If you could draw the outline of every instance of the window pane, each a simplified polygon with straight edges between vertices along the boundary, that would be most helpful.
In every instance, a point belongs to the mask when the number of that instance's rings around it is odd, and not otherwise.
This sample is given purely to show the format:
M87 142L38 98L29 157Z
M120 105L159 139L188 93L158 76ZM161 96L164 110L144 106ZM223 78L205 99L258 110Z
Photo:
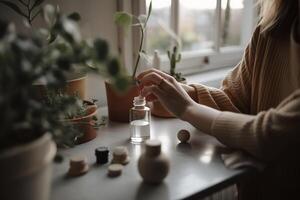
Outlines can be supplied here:
M237 46L241 44L241 34L243 18L244 4L244 0L222 0L222 21L221 46Z
M209 49L213 48L214 44L214 38L215 32L214 34L215 28L214 23L216 4L216 0L180 0L180 5L179 34L182 41L182 51L189 51L205 49Z
M149 54L153 54L154 50L159 50L161 54L167 53L166 52L166 50L169 49L171 38L167 31L164 29L170 29L170 18L171 0L152 0L152 13L149 19L147 26L147 40L146 38L147 52ZM147 0L147 10L150 3L150 0Z

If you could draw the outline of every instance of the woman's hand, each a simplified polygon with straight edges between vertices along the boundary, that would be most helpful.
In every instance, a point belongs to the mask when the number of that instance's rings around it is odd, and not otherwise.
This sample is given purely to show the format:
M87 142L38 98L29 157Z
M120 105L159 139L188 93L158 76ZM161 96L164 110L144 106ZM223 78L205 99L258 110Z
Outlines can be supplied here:
M156 98L170 111L178 117L181 118L186 110L190 107L196 104L193 100L189 95L186 90L193 90L193 88L187 85L183 85L179 83L172 76L155 69L151 69L146 71L139 74L137 78L140 83L142 90L141 94L151 101L155 100Z
M141 94L149 100L155 100L157 97L163 105L170 111L174 114L181 119L190 123L196 127L200 130L206 133L210 133L212 124L220 112L212 108L196 103L188 94L186 90L190 90L187 85L182 85L169 75L155 69L152 69L141 73L137 78L140 83L142 90Z

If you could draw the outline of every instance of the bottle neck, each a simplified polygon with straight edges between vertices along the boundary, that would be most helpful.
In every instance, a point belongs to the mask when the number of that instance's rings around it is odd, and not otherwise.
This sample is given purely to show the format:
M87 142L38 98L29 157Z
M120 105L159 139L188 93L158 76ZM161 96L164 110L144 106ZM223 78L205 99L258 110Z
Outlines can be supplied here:
M133 106L138 109L143 109L145 107L146 103L145 97L137 96L139 97L135 97L133 101Z
M144 109L145 107L145 105L134 105L134 108L137 109Z

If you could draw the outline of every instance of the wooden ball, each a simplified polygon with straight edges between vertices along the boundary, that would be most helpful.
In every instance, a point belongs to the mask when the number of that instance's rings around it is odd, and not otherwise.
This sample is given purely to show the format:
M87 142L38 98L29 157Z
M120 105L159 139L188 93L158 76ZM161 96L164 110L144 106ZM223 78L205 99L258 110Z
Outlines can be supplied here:
M189 131L183 129L181 130L177 133L177 137L181 143L182 141L183 143L188 142L189 138L190 140L190 135Z

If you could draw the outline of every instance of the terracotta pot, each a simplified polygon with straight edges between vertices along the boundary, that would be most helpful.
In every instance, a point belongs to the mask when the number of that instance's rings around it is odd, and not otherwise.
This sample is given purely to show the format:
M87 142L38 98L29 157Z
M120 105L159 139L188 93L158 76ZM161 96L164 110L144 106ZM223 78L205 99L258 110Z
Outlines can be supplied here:
M175 116L171 113L158 101L153 101L155 102L151 102L150 105L151 110L151 114L157 117L168 118L175 118Z
M73 95L77 94L80 99L85 99L86 95L86 82L87 74L73 73L67 76L67 82L66 86L61 90L63 91L67 94L69 95ZM36 83L33 85L37 88L38 92L38 97L41 98L45 97L46 93L46 85L42 83Z
M7 150L1 153L0 158L0 189L1 187L0 194L1 199L6 200L48 200L51 182L52 161L56 153L56 147L54 143L51 138L51 134L45 134L37 139L29 143L22 145L17 146Z
M66 94L71 95L78 94L79 98L84 99L86 98L86 83L87 75L85 74L71 74L73 75L69 75L67 83L67 85L64 90L65 90Z
M65 120L65 122L70 123L72 123L75 127L76 128L80 129L79 130L83 135L77 138L76 141L77 144L81 144L89 141L97 137L97 132L95 128L93 127L94 123L94 121L93 117L97 115L97 106L93 103L89 101L83 101L88 104L87 111L87 115L85 116L80 117L76 117L72 119Z
M109 120L119 122L129 122L129 111L130 109L133 105L133 101L134 97L139 95L139 91L137 86L134 85L129 88L125 93L118 93L109 82L105 82L106 92L107 98L108 110Z

